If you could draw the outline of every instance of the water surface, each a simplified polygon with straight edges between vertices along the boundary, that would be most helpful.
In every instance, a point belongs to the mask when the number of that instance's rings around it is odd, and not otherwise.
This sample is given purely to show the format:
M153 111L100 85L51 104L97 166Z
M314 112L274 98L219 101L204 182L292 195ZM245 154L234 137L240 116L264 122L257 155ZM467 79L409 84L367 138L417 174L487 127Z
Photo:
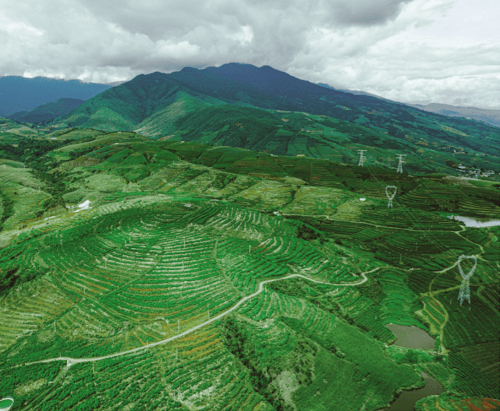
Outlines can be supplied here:
M390 407L383 408L379 411L412 411L416 402L421 399L433 395L440 395L443 391L443 386L437 381L425 373L422 372L425 382L425 386L421 388L412 390L403 390L401 394L398 395L395 401L390 404Z
M482 221L468 217L460 216L448 216L448 218L455 220L461 221L462 222L468 227L485 227L500 226L500 220L490 220Z
M397 338L394 344L400 346L413 349L424 349L433 350L435 347L435 340L425 331L420 328L413 326L412 327L394 324L385 324Z
M433 395L440 395L443 391L443 386L437 381L425 373L421 372L425 382L425 386L421 388L410 390L403 390L389 406L379 411L412 411L416 402L421 399ZM396 337L396 341L392 344L412 349L424 349L433 350L435 347L435 339L431 337L428 333L420 328L413 326L406 326L394 324L386 324L386 326Z

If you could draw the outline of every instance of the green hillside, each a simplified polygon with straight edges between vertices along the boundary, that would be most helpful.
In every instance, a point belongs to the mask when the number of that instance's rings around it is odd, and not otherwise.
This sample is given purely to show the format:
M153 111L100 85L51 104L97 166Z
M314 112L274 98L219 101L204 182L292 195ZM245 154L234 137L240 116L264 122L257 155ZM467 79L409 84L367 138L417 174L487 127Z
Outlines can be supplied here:
M305 113L264 110L230 105L205 108L176 121L175 126L177 130L169 139L189 141L215 145L248 148L276 155L295 156L301 154L312 157L350 164L358 164L360 148L366 150L365 155L371 165L396 169L398 153L406 154L407 169L414 173L424 173L441 172L460 175L457 165L462 163L467 165L494 171L497 176L500 171L500 153L492 148L492 142L487 141L484 146L489 155L468 146L467 138L463 135L464 144L451 143L440 138L431 137L426 140L414 138L401 139L358 123L338 120L327 117Z
M47 130L69 127L95 128L105 131L134 131L156 139L182 140L255 149L278 155L304 154L309 157L324 158L350 164L357 164L358 149L367 149L368 160L372 165L395 168L395 155L400 153L408 156L408 168L414 172L435 172L471 176L478 170L500 172L500 133L497 128L474 120L448 117L423 111L416 108L368 96L345 93L300 80L271 68L229 64L220 67L201 70L189 68L170 74L156 73L141 75L130 81L101 93L49 126ZM461 164L467 169L458 169Z
M416 176L376 166L359 167L326 159L263 153L259 142L276 142L276 135L292 136L298 129L323 131L323 138L371 138L365 127L324 117L226 105L203 107L206 100L188 98L177 91L165 105L149 108L175 124L184 141L158 140L130 131L109 132L73 127L35 138L16 135L16 142L0 142L0 396L12 396L22 410L306 410L381 410L401 391L423 386L422 371L443 385L442 395L418 403L422 410L452 409L453 404L497 404L500 368L498 362L500 311L499 301L500 227L470 228L446 216L455 215L500 220L500 190L493 184L457 183L445 175ZM399 346L387 323L420 328L435 339L433 349L412 349ZM471 304L456 301L462 280L456 262L461 255L477 255L479 265L470 281ZM256 142L251 148L218 146L221 141L233 142L240 136ZM389 208L385 190L388 185L397 187L393 208ZM177 111L167 109L180 100ZM203 138L217 145L198 143ZM254 134L267 138L251 140ZM141 121L140 113L129 113Z
M34 123L44 123L52 121L56 118L64 115L75 109L82 104L84 100L69 98L63 98L53 102L43 104L30 111L25 111L13 114L8 117L19 122Z
M10 141L15 142L18 136L34 137L38 135L38 131L29 126L7 118L0 117L0 140L5 142Z

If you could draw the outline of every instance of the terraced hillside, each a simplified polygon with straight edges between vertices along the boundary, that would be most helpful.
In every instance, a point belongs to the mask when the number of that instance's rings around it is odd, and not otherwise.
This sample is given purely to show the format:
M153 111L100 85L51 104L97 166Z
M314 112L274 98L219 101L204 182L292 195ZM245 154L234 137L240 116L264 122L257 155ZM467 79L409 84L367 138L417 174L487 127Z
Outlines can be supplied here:
M401 390L423 386L422 371L439 381L446 391L441 395L418 405L426 410L445 409L468 398L471 404L488 404L490 411L498 398L498 365L493 358L498 349L500 316L498 293L500 260L499 227L473 229L445 217L451 214L500 219L500 192L497 188L458 185L443 176L419 177L371 167L354 167L323 160L266 155L245 149L166 141L154 141L134 133L106 133L71 129L54 134L55 140L22 139L24 150L5 150L0 171L2 229L0 237L0 397L12 396L18 410L378 410L388 405ZM390 323L418 327L436 338L434 350L410 349L394 345L395 336L385 325ZM456 302L461 280L456 261L461 254L478 256L478 267L470 282L471 304ZM398 187L393 208L387 208L386 185Z

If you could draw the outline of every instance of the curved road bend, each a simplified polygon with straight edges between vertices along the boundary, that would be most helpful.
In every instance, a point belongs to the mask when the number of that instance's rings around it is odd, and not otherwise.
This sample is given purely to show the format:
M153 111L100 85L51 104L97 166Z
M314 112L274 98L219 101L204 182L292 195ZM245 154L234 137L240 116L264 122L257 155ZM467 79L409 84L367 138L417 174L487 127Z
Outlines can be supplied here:
M261 293L264 289L264 285L269 283L298 277L320 284L335 286L354 286L362 284L369 279L365 275L385 267L378 267L369 271L361 273L363 279L357 282L345 284L333 284L312 279L300 274L292 274L282 278L260 281L258 291L243 298L231 308L224 312L190 329L176 335L163 340L125 351L100 357L86 358L82 358L60 357L32 362L18 365L10 368L13 368L40 363L45 363L57 361L67 361L68 366L79 363L92 362L134 353L145 349L168 343L177 339L181 338L202 328L209 324L214 322L220 319L234 311L247 301Z

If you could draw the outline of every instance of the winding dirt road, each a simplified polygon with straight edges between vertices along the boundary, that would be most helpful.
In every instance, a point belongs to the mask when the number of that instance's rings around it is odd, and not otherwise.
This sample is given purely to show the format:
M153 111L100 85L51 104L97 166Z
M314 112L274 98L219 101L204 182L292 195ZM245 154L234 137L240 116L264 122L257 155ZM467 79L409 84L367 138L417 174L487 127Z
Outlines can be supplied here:
M355 283L341 284L334 284L315 280L301 274L292 274L282 278L260 281L258 291L243 298L237 303L226 311L202 323L176 335L163 340L125 351L100 357L82 358L59 357L22 364L10 368L14 368L41 363L46 363L58 361L66 361L68 366L79 363L93 362L102 360L131 354L160 345L166 344L190 334L228 315L237 309L246 302L259 294L264 290L264 286L269 283L286 280L292 278L301 278L315 283L333 286L356 286L362 284L369 279L365 275L385 267L377 267L377 268L361 273L363 279Z

